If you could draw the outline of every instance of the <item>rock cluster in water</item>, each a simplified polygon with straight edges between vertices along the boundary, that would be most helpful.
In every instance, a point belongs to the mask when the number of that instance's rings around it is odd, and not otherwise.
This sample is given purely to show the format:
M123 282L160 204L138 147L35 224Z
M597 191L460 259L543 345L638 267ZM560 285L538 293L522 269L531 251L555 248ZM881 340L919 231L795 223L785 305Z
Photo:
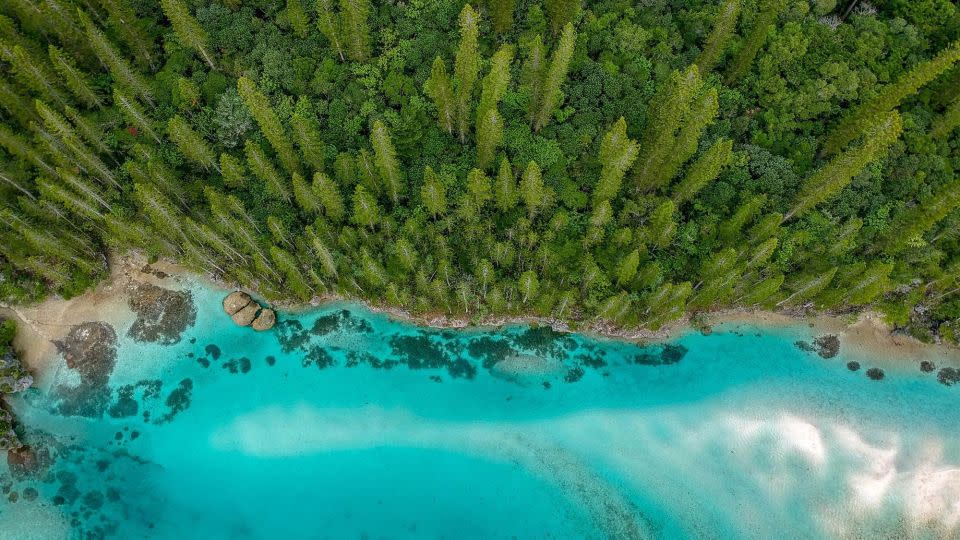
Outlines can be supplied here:
M241 291L235 291L227 296L223 302L224 311L229 315L235 323L241 326L249 326L257 331L265 331L273 328L276 322L276 314L271 308L263 308L248 294Z
M187 291L172 291L147 283L141 283L132 288L129 303L131 310L138 316L128 334L139 342L151 342L167 345L178 343L183 332L195 322L197 312L191 294Z

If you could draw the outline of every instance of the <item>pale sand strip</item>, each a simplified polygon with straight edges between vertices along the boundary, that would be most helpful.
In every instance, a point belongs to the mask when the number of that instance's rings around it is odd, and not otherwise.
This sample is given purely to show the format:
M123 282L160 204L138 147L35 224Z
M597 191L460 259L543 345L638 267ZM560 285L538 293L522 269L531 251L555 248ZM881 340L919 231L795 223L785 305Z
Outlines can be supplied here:
M130 288L137 283L147 282L162 286L170 287L171 278L161 279L154 275L142 271L147 262L142 256L128 256L111 260L111 275L92 290L69 300L54 296L37 304L21 306L0 305L0 317L17 320L18 329L14 345L26 367L41 379L47 374L47 369L56 357L56 348L53 342L65 338L73 326L84 322L99 321L110 323L120 335L127 330L136 317L128 305Z

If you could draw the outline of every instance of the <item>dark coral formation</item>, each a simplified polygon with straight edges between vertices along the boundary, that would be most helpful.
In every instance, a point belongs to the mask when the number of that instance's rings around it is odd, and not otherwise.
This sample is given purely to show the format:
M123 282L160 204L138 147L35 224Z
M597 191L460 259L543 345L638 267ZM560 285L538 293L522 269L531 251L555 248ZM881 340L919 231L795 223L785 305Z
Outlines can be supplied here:
M883 370L879 368L873 367L874 368L869 368L866 372L867 377L875 381L879 381L885 378L885 374Z
M931 362L925 360L920 363L920 368L921 372L926 373L931 373L936 369L935 365Z
M79 372L80 383L74 387L59 385L53 393L60 398L57 409L60 414L100 417L106 409L109 402L111 393L107 383L116 363L116 353L117 336L112 326L103 322L87 322L73 327L65 339L55 344L63 355L69 368Z
M960 369L951 367L940 368L937 377L939 382L947 386L951 386L960 382Z
M190 407L192 397L193 383L191 379L187 378L182 380L177 387L168 396L165 403L168 408L168 412L155 423L162 424L172 421L176 415Z
M830 335L819 336L813 341L818 355L825 359L836 357L838 355L840 348L840 341L837 335L829 334Z
M558 331L547 325L533 325L512 339L513 343L516 347L530 351L542 356L550 355L560 359L566 359L568 352L576 349L576 343L569 333Z
M316 336L323 336L337 332L370 333L373 331L372 325L366 319L354 316L349 310L342 309L332 313L318 317L311 329L311 333Z
M642 352L634 357L634 363L637 364L653 366L670 365L680 362L688 352L688 348L681 344L664 344L658 352L655 346L652 350Z
M141 283L132 288L129 305L137 317L128 334L138 341L156 343L167 345L178 343L184 331L195 323L197 312L191 293L187 291L172 291L146 283Z
M854 372L860 370L861 366L859 362L855 361L851 361L846 364L849 370Z

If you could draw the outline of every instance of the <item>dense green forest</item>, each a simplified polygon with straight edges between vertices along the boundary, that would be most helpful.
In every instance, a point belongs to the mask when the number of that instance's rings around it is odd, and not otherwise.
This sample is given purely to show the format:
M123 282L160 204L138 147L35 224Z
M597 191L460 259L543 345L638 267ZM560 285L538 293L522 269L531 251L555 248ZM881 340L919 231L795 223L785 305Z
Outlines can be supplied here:
M479 0L473 5L445 0L159 0L3 0L0 14L0 299L24 303L51 293L77 295L108 274L108 254L138 249L255 290L268 298L303 301L324 294L358 297L419 312L446 312L473 317L509 313L657 328L683 314L736 306L844 312L870 305L922 338L955 341L960 332L960 56L960 11L951 0L608 0Z

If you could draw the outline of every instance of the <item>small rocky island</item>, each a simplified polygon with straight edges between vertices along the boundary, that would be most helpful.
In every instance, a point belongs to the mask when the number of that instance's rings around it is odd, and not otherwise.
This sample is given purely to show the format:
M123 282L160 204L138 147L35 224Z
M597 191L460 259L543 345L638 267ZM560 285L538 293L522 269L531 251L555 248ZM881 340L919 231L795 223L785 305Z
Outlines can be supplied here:
M276 315L275 311L269 308L264 308L247 293L240 291L235 291L227 296L223 302L224 311L232 318L235 323L241 326L249 326L257 331L265 331L271 329L276 322Z

